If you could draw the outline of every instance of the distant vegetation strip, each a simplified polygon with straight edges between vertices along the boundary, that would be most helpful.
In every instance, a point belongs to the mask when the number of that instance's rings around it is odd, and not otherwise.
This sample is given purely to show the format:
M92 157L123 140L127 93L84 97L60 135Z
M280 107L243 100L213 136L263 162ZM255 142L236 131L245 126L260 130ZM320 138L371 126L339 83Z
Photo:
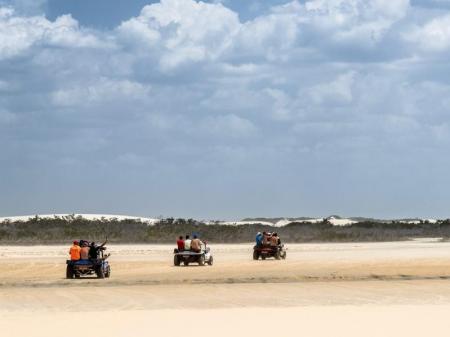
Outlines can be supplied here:
M216 224L206 224L190 219L163 219L153 225L134 219L104 219L89 220L79 216L66 216L62 217L45 218L35 217L25 221L7 221L0 222L0 244L50 244L67 243L75 239L84 239L100 241L107 237L111 243L174 243L177 236L197 233L204 240L215 243L240 243L253 241L256 232L261 231L277 232L285 242L297 243L308 242L351 242L392 241L405 240L421 237L441 237L446 240L450 238L450 220L443 220L432 223L425 221L418 224L413 224L397 222L375 222L367 221L359 222L346 226L334 226L326 220L318 223L293 222L283 227L276 227L259 224L248 224L237 226L231 226Z

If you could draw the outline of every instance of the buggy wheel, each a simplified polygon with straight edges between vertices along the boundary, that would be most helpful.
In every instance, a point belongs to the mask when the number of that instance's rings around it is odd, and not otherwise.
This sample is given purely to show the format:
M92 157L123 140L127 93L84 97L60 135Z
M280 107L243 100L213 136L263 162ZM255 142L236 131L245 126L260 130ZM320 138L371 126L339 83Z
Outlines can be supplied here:
M74 275L73 267L71 265L67 265L66 272L66 278L69 279L73 279Z
M97 278L103 279L104 277L105 279L105 274L103 269L102 266L99 266L96 271Z
M205 262L205 256L203 255L201 255L198 262L199 266L204 266Z
M286 251L284 251L282 256L281 257L284 261L286 258Z
M255 250L254 249L253 256L253 260L258 260L259 258L259 253Z
M174 265L176 266L180 266L180 259L178 255L174 255Z
M277 250L274 255L274 256L276 260L280 260L280 252Z
M184 265L187 266L189 265L189 261L184 261Z
M263 254L261 257L262 260L265 260L266 258L265 254L264 256Z
M208 265L211 266L213 265L213 257L211 256L208 262Z
M105 275L106 278L109 278L111 274L111 269L109 265L108 265Z

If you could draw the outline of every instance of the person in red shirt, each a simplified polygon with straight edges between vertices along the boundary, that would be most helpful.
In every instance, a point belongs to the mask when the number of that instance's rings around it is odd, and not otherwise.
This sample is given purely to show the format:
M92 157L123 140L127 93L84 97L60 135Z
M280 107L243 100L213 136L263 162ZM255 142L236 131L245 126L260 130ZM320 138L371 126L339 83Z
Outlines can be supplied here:
M178 241L177 239L177 243L178 251L183 251L185 250L184 239L183 241L183 236L179 236Z

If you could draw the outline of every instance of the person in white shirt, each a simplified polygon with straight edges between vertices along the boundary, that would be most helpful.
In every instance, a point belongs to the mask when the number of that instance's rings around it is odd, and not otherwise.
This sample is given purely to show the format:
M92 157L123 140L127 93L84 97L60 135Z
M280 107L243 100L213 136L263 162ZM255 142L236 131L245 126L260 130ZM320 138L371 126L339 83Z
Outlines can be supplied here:
M186 250L190 250L191 248L191 240L189 235L186 235L184 243L184 249Z

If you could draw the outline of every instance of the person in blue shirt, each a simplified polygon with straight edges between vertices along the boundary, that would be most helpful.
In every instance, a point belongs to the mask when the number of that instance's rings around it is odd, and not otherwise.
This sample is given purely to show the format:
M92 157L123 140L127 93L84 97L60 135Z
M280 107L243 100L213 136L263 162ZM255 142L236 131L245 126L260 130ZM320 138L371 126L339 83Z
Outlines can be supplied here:
M263 241L263 234L260 232L258 232L256 236L256 246L261 246Z

